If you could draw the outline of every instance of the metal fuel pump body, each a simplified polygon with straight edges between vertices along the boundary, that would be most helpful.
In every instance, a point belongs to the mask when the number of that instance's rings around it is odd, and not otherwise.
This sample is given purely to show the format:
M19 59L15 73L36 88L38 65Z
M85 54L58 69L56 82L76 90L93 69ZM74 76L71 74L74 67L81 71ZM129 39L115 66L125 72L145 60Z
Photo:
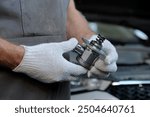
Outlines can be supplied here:
M99 57L103 59L104 59L104 56L101 51L102 47L102 43L103 43L105 39L106 38L102 37L99 33L95 40L92 40L90 43L88 40L84 39L81 39L85 42L81 45L78 44L74 50L78 55L76 58L76 59L80 65L81 65L87 69L89 69L93 66L95 62Z

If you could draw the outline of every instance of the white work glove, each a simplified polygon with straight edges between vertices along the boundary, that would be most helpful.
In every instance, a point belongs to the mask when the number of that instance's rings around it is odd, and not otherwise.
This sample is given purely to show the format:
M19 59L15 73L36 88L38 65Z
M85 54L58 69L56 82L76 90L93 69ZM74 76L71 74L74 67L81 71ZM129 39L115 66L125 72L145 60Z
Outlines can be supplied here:
M24 46L25 50L25 53L23 59L19 65L12 71L16 72L20 72L24 73L33 78L42 82L46 83L50 83L58 81L66 80L70 80L69 77L71 75L75 76L79 75L84 74L88 71L87 70L80 66L72 63L68 61L63 57L63 53L70 51L74 49L78 42L75 38L70 39L70 40L59 43L49 43L41 44L33 46Z
M104 78L108 77L110 73L115 72L117 71L117 67L116 62L118 60L118 56L117 52L115 48L111 43L111 42L105 39L103 43L102 44L102 50L100 51L104 52L105 56L106 56L104 60L101 60L100 58L96 61L94 65L88 72L88 76L89 78L94 76ZM93 35L89 40L89 41L96 40L97 35Z

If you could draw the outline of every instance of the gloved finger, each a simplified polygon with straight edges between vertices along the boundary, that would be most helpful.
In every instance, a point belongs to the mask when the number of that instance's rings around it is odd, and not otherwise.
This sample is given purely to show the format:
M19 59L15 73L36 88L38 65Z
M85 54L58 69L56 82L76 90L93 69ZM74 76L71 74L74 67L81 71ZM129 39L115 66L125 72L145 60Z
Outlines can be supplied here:
M118 54L116 53L111 53L107 56L106 56L105 60L104 60L106 64L111 64L117 61L118 59Z
M81 66L70 62L65 59L64 60L64 68L67 68L65 69L66 71L65 72L69 73L69 74L77 76L78 75L86 74L87 73L87 69L85 69L85 68Z
M63 50L63 52L67 52L73 50L76 46L78 43L77 39L73 38L70 39L66 41L62 42L59 44Z
M117 71L117 67L116 62L114 62L110 64L106 64L103 60L99 59L95 62L94 67L97 68L99 70L106 72L116 72Z
M104 60L106 64L110 64L117 61L118 59L118 54L115 47L107 40L106 40L101 44L103 45L102 48L103 52L107 55L106 56L105 60Z
M71 81L75 80L74 81L78 79L78 77L77 76L73 76L71 75L67 77L67 80Z
M97 69L94 67L93 66L89 72L88 70L88 76L89 78L93 77L104 78L108 77L110 74L111 73L101 71Z

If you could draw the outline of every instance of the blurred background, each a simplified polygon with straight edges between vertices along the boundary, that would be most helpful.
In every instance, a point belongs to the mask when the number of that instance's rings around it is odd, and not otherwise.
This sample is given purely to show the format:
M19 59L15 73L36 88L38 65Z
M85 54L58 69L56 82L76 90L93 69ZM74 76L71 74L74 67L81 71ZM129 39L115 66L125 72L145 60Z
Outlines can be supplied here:
M143 0L127 0L123 1L117 0L75 0L76 6L79 11L84 15L89 22L89 25L93 31L101 34L113 43L115 46L119 55L119 59L117 63L118 67L118 71L110 75L108 79L101 79L95 78L91 79L83 78L78 78L78 80L71 82L71 95L72 99L102 99L109 99L132 100L150 100L150 37L150 8L148 5L147 1Z

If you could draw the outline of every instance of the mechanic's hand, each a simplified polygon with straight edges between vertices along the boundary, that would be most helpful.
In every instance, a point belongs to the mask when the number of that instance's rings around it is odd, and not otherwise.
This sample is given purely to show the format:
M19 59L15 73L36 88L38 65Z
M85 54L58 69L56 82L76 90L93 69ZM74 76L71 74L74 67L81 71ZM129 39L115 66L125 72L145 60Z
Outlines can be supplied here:
M88 71L87 70L80 66L72 63L68 61L63 57L63 53L70 51L74 49L78 42L75 38L70 39L70 40L59 43L52 43L42 44L34 46L24 46L25 50L25 53L22 61L21 62L13 71L17 72L21 72L26 74L33 78L45 83L49 83L64 80L70 80L68 76L72 75L75 76L79 75L84 74Z
M96 76L97 77L104 78L108 77L110 73L115 72L117 71L117 67L116 62L118 59L118 55L115 48L111 43L111 42L107 40L104 40L103 44L102 42L102 50L105 54L105 56L106 56L104 60L98 59L95 63L93 67L88 71L88 77L92 77ZM90 39L89 41L95 40L97 36L98 35L93 35Z

